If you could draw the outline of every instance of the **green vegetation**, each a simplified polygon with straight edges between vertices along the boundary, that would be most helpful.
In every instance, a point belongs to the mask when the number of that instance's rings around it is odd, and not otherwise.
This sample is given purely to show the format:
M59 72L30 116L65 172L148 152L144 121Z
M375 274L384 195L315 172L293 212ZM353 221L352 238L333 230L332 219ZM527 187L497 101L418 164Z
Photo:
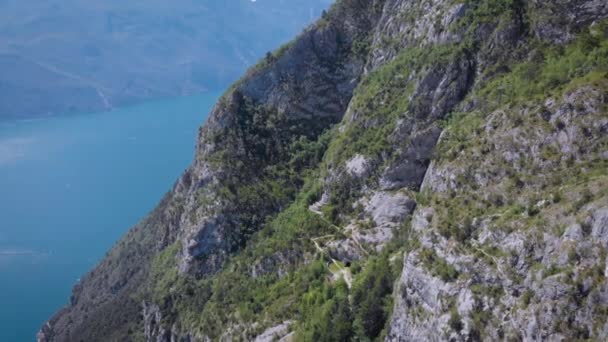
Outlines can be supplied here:
M330 131L323 131L324 127L330 126L329 122L305 120L289 120L275 109L265 107L242 95L236 94L238 106L235 128L220 132L212 138L214 144L222 146L236 146L230 149L224 149L206 158L215 167L220 168L224 165L231 165L230 174L222 184L213 189L221 201L233 209L231 214L235 228L231 229L226 241L230 251L234 252L244 247L254 233L261 229L268 220L278 211L293 201L307 178L321 161L329 143Z
M385 254L378 258L373 258L367 262L366 267L356 280L353 286L352 297L354 315L355 319L353 324L355 332L362 339L368 338L374 339L380 336L392 310L392 298L390 297L395 276L399 270L393 271L388 260L388 256Z
M176 255L179 251L181 247L181 243L177 242L172 245L164 249L161 253L156 256L152 262L151 275L150 274L151 282L154 286L152 289L152 298L158 303L166 294L170 292L170 287L174 284L178 277L177 269L175 266Z
M352 114L355 120L349 120L345 130L337 135L331 142L328 152L328 159L334 166L352 157L357 153L376 158L390 151L392 146L388 139L395 128L397 120L412 118L409 112L412 105L409 101L416 83L413 74L422 70L426 67L443 68L458 55L463 52L462 47L458 45L444 45L425 48L417 48L407 49L392 61L378 68L362 80L355 91L352 107Z
M306 199L316 186L307 184L295 203L269 223L264 229L254 236L252 242L224 270L212 278L200 280L178 277L175 265L175 254L179 248L178 244L171 246L154 260L151 281L154 285L155 301L159 303L172 303L165 310L172 308L174 314L169 316L195 331L204 332L213 338L219 336L228 324L259 321L261 316L269 322L280 322L286 319L297 319L296 333L300 341L340 341L352 339L367 340L381 339L392 309L391 295L393 283L401 268L400 264L391 265L388 259L393 248L362 263L357 263L351 268L354 275L353 286L350 290L343 280L330 281L331 268L322 254L309 265L302 264L302 252L314 250L309 242L311 237L337 233L317 215L308 211ZM251 277L252 267L264 260L286 256L290 263L281 262L259 270L256 277ZM280 268L289 272L280 278L277 272ZM288 259L291 252L296 259Z
M520 12L524 2L520 0L468 0L464 3L471 8L465 18L458 24L465 26L475 28L484 23L493 23L503 18L508 18L515 13Z
M449 264L443 259L438 256L433 249L423 248L420 252L419 257L424 266L434 275L440 278L445 282L450 282L455 281L458 277L459 273L453 266Z
M335 285L325 286L321 289L314 289L305 294L302 300L301 306L304 320L298 328L296 338L300 341L348 341L352 336L352 313L348 297L349 291L346 283L342 280Z
M450 310L450 317L448 323L448 324L454 331L459 332L461 331L463 327L463 323L460 315L458 312L456 307L452 306Z
M352 44L351 50L354 55L362 58L366 58L370 51L371 46L371 37L367 34L363 34L365 35L360 35L355 38Z
M302 341L331 341L352 339L373 340L381 337L392 309L391 295L393 283L400 270L401 265L391 265L388 260L390 250L353 267L354 278L352 290L348 288L343 280L334 281L330 280L331 266L323 254L308 264L304 264L303 255L315 251L310 238L337 233L325 221L307 209L309 199L318 189L314 181L308 181L292 205L266 224L262 230L253 236L247 247L240 252L222 271L213 277L199 280L178 275L175 263L179 244L172 245L154 259L150 280L151 292L156 303L161 303L164 311L168 312L166 319L177 319L181 325L195 332L203 332L212 338L217 338L229 324L266 323L281 322L287 319L297 319L298 323L295 329ZM280 272L285 272L285 276L279 276ZM276 260L269 264L264 261ZM257 274L252 276L253 268ZM248 333L260 333L253 330Z
M578 212L583 206L587 204L593 200L593 193L588 189L590 188L585 187L582 191L579 198L573 203L573 210L574 212Z
M437 160L439 164L448 163L458 168L455 187L446 194L435 194L424 199L438 211L436 227L441 235L465 244L475 233L474 219L481 217L495 217L493 226L508 231L514 227L514 222L519 222L519 227L543 227L545 223L539 203L550 203L559 207L564 197L563 189L568 186L571 190L605 172L606 162L598 158L576 161L562 157L558 144L546 144L540 147L538 161L523 155L515 161L507 161L499 156L506 151L516 151L521 149L517 141L507 139L508 134L518 134L526 139L536 139L537 134L552 134L557 129L546 122L546 110L543 103L548 96L559 98L573 89L587 84L600 89L608 88L606 76L608 69L608 39L594 39L589 44L587 34L583 33L578 40L560 49L537 44L529 61L512 65L510 72L498 76L479 87L475 93L476 108L472 111L453 113L444 124L446 128L441 142L437 148ZM502 195L479 196L476 174L503 175L498 186L485 192ZM577 212L596 197L583 186L578 196L570 201L573 212ZM602 141L593 140L583 148L592 150L591 156L602 150ZM551 164L551 177L541 170ZM553 194L546 198L539 197L539 193ZM497 154L497 158L485 158L492 153ZM538 115L525 115L532 110ZM487 162L482 165L477 164L482 160ZM491 133L494 141L488 140ZM546 163L542 168L539 161ZM494 114L489 121L488 114ZM504 138L500 132L506 132Z
M424 48L412 48L401 53L392 61L380 67L364 78L357 87L351 106L351 117L345 118L345 126L333 131L333 137L328 146L324 163L329 167L338 167L357 154L369 157L375 170L382 170L382 165L387 164L395 158L394 154L397 146L407 146L409 142L407 138L403 141L389 141L399 120L412 120L417 116L427 115L421 112L425 104L419 103L409 103L419 76L429 69L443 70L455 59L459 58L465 51L463 45L443 45ZM344 223L342 219L355 215L358 209L353 207L353 200L360 195L360 189L367 184L374 184L378 175L372 175L363 181L342 172L339 179L329 183L330 202L324 209L325 216L338 225Z
M310 290L302 299L301 306L303 315L297 331L297 339L303 341L336 341L359 340L364 341L381 340L392 308L391 292L396 273L389 263L387 254L376 257L373 257L365 263L363 270L356 276L353 286L350 292L344 281L339 281L335 284L325 283L323 287Z
M294 304L310 289L324 286L327 273L324 259L318 259L307 266L302 264L302 250L312 250L309 237L326 234L330 231L317 215L310 212L303 206L294 204L265 227L255 238L250 247L245 249L221 272L214 277L198 280L188 277L166 277L149 279L160 289L159 293L164 298L157 298L159 303L172 302L172 308L182 325L190 327L195 331L204 332L212 337L218 337L229 323L250 322L255 318L264 317L272 321L279 321L297 316L300 310ZM156 268L166 274L176 275L175 260L172 256L173 247L155 261ZM286 258L287 263L272 264L264 267L264 260ZM278 276L279 269L284 269L290 272L284 277ZM257 269L258 276L252 277L253 269ZM292 254L296 259L291 259Z
M585 33L575 42L563 48L550 46L538 43L534 53L537 57L528 62L518 64L514 66L512 71L492 81L481 90L480 94L493 103L512 103L533 100L542 100L553 94L560 94L583 83L594 83L604 79L608 69L608 40L596 38L591 39L593 43L588 42L589 33Z
M530 289L527 289L522 295L520 299L521 303L525 309L530 303L534 296L534 291Z

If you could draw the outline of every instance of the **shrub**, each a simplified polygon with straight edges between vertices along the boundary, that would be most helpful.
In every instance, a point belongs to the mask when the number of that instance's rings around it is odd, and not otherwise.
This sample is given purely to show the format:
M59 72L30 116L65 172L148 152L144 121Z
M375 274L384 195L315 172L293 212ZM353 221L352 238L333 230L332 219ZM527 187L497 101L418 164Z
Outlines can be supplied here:
M434 250L425 248L421 250L419 257L426 268L430 270L432 274L441 278L445 282L450 282L456 280L459 274L457 270L451 265L437 255Z
M448 323L448 324L454 331L459 332L463 329L463 324L460 316L456 308L457 307L452 307L450 311L450 317Z
M374 339L379 336L383 329L389 316L390 310L390 302L386 302L392 292L393 275L387 256L384 255L378 258L374 258L368 262L364 271L357 280L353 287L352 296L354 316L354 327L356 332L361 338Z

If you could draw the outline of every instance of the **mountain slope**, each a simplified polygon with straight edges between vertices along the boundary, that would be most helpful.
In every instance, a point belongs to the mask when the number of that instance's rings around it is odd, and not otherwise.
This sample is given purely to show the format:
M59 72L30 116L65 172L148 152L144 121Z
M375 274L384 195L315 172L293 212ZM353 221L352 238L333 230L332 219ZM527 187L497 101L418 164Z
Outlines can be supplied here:
M74 290L71 304L52 318L39 335L39 340L112 340L185 341L292 338L308 341L361 340L541 340L606 339L608 334L605 278L608 218L608 92L608 8L602 1L542 1L488 0L481 1L343 0L291 43L263 60L224 94L201 129L194 162L151 216L130 231Z

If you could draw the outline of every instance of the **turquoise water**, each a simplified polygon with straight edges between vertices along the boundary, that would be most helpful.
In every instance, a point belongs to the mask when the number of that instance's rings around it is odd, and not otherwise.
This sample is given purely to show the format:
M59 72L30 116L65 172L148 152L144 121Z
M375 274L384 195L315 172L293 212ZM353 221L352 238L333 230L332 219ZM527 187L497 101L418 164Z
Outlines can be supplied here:
M37 330L46 319L68 301L72 287L81 275L95 265L116 240L150 211L192 160L197 130L217 98L216 94L149 103L106 113L59 117L39 120L0 123L0 341L7 342L34 341Z

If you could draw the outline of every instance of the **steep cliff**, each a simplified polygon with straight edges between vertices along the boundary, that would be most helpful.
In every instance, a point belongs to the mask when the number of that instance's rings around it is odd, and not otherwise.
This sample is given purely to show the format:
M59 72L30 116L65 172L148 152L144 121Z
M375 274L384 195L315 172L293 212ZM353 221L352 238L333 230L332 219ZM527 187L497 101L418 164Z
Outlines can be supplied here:
M487 0L476 1L420 0L342 0L305 32L254 67L223 96L200 131L195 160L151 215L130 231L75 288L70 303L41 329L39 341L145 340L150 341L257 340L291 339L316 341L384 339L398 341L441 340L563 340L608 338L608 290L606 286L608 231L608 5L598 0L561 1Z

